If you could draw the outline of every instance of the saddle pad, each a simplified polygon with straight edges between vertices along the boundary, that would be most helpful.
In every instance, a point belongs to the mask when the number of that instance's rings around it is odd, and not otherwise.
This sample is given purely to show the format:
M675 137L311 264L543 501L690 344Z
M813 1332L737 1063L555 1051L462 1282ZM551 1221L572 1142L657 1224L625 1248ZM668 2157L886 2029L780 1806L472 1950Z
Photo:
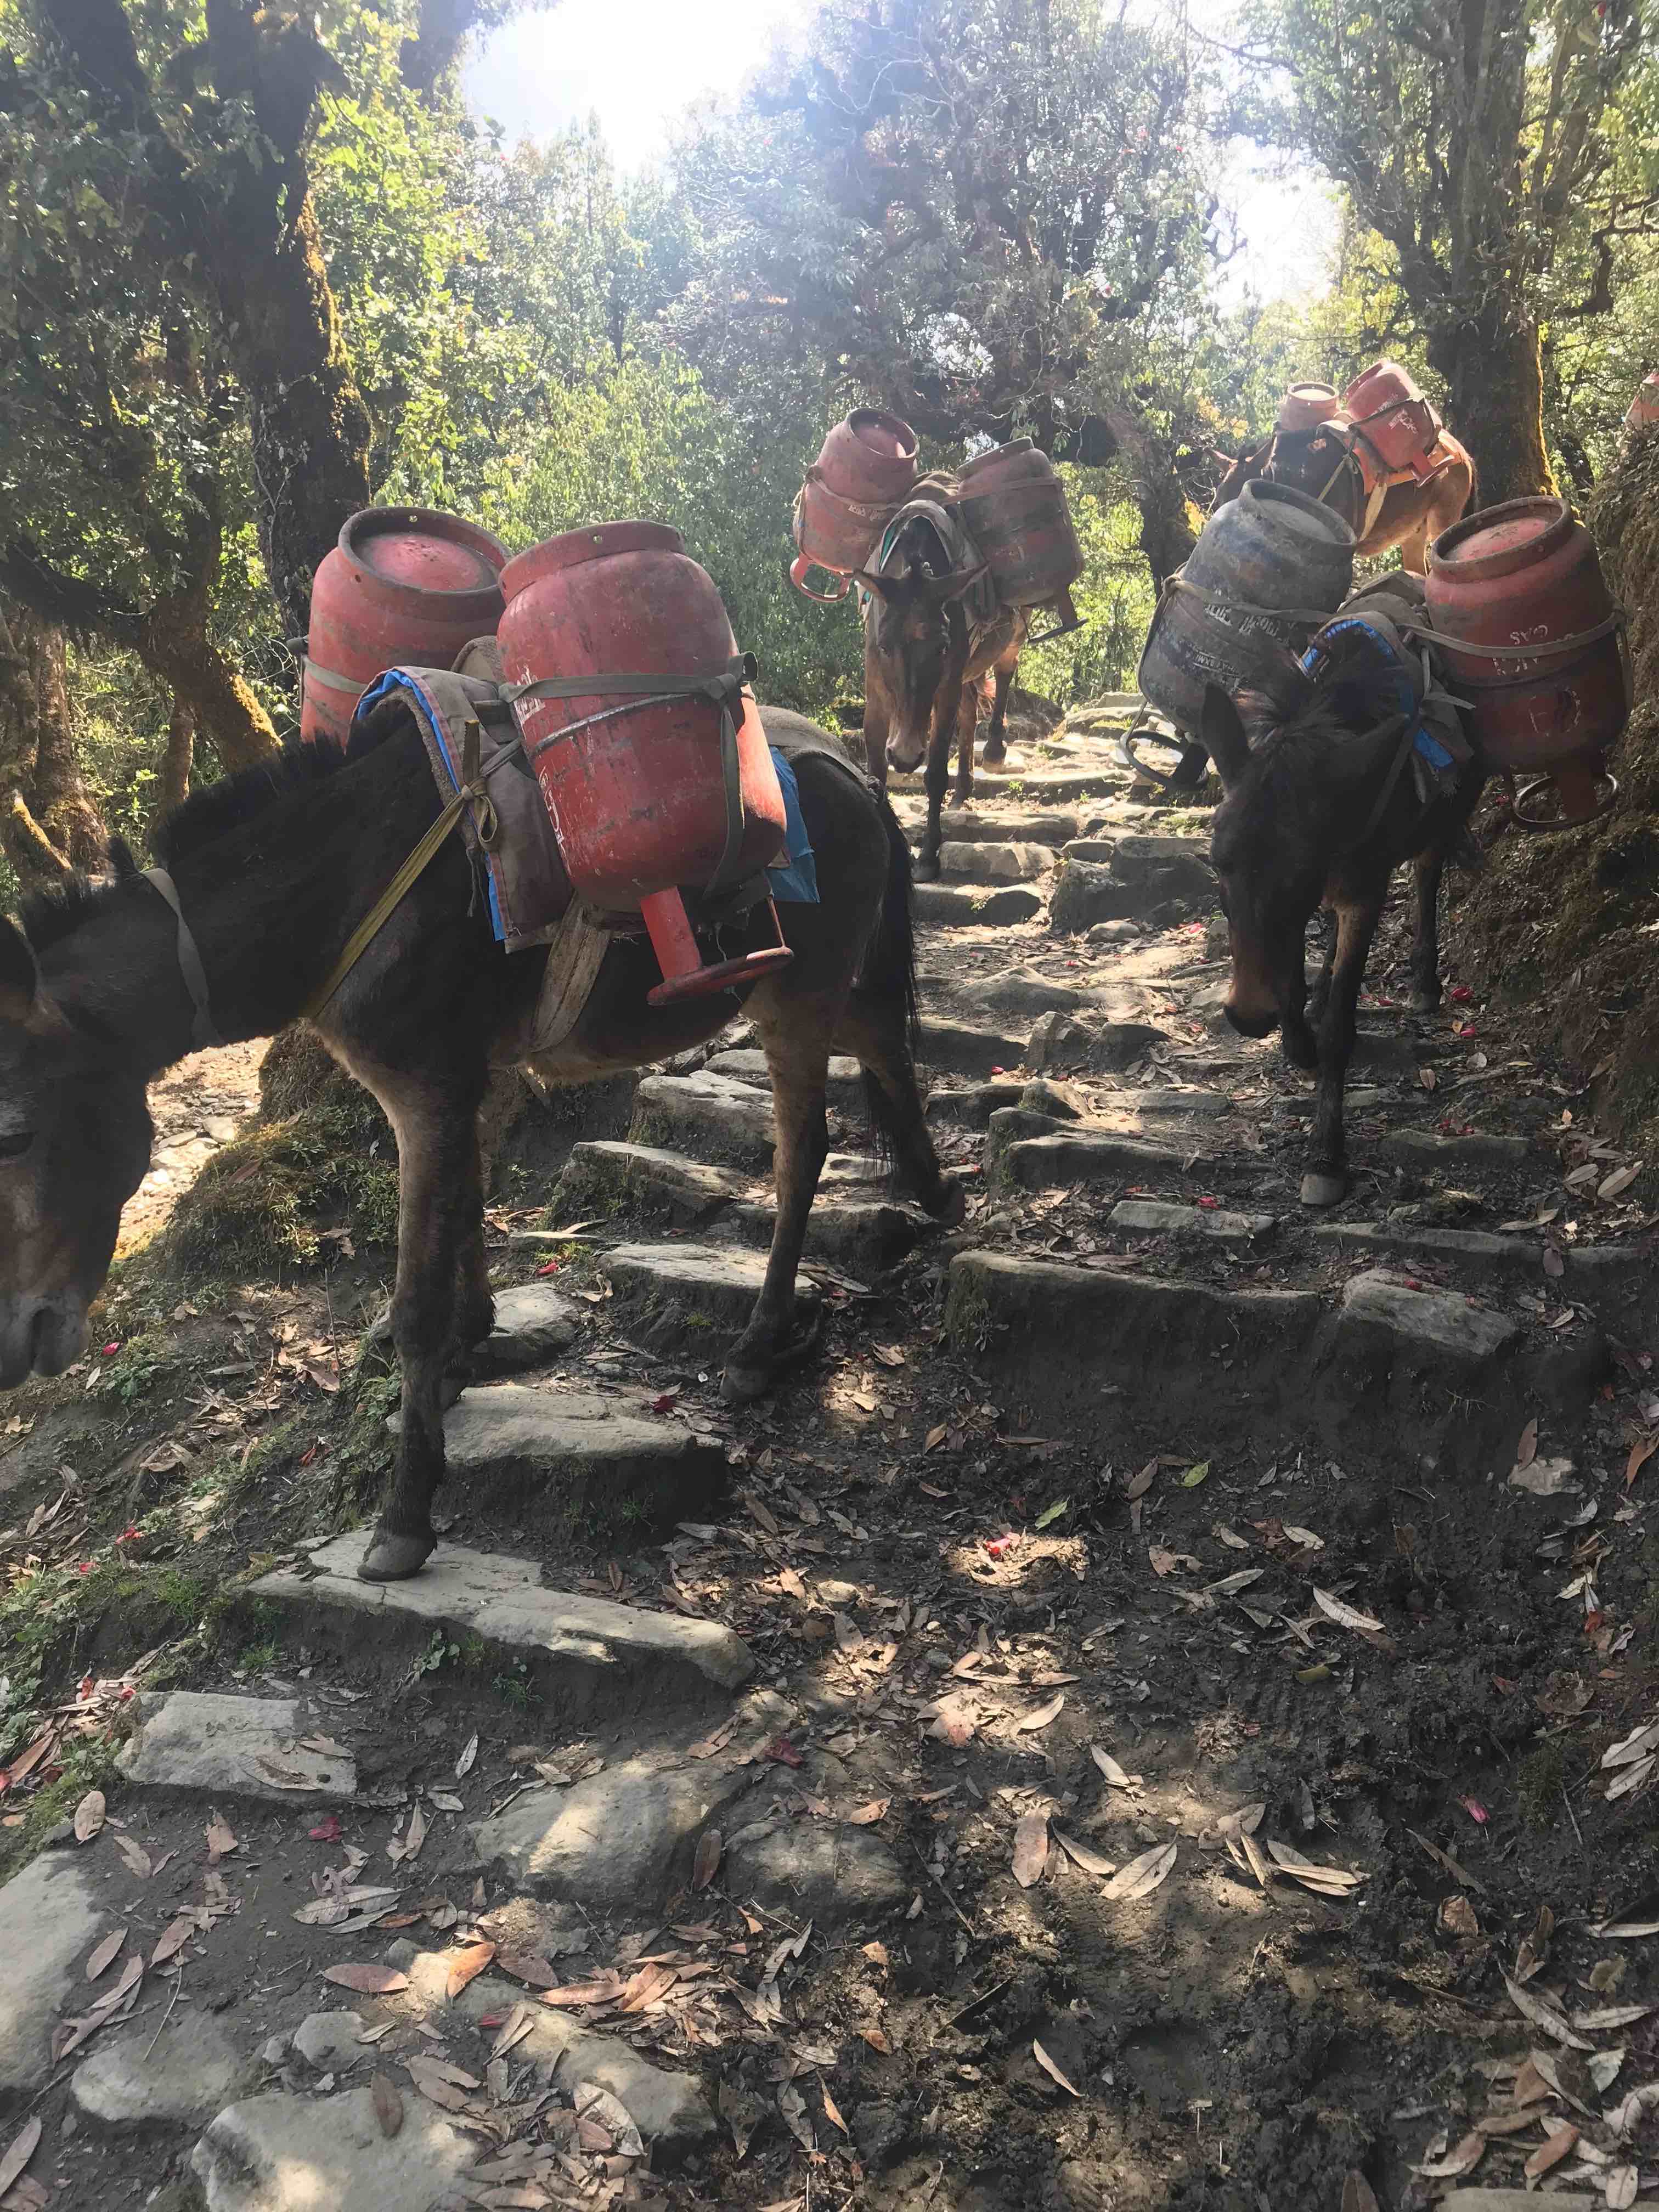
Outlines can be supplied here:
M787 831L787 856L785 861L770 866L766 872L769 893L775 902L817 904L819 901L815 858L801 811L798 783L793 764L776 744L769 745L785 804Z
M982 556L957 507L928 498L912 499L898 510L884 532L876 563L876 574L884 574L901 532L911 523L919 520L927 525L939 547L940 575L983 568ZM960 601L971 631L983 629L995 620L1002 606L988 568Z

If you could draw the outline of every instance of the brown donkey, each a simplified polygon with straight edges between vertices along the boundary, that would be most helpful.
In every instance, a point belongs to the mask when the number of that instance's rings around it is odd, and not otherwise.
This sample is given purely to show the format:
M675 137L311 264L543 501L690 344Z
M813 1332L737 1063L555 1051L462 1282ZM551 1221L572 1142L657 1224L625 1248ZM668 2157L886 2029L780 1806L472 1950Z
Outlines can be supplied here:
M1247 699L1250 729L1231 698L1213 685L1206 691L1201 735L1226 794L1214 814L1211 855L1229 926L1231 973L1224 1011L1231 1027L1248 1037L1265 1037L1279 1026L1287 1061L1318 1077L1315 1123L1300 1193L1305 1206L1334 1206L1347 1194L1342 1094L1353 1043L1357 1001L1371 943L1395 868L1413 861L1418 912L1412 960L1413 1008L1431 1011L1441 1003L1437 908L1444 860L1461 841L1486 777L1477 761L1464 769L1450 795L1421 800L1402 751L1411 738L1401 715L1364 733L1351 730L1317 693L1287 716L1261 699ZM1310 996L1305 974L1306 925L1322 906L1334 911L1336 927L1319 981Z
M406 714L355 736L351 752L309 744L193 797L157 834L162 870L144 877L118 848L113 880L32 899L19 928L0 915L0 1389L64 1371L85 1347L88 1310L105 1280L123 1206L146 1171L152 1135L145 1086L201 1042L265 1037L294 1020L440 809L419 732ZM392 1328L403 1369L402 1426L394 1480L360 1572L371 1581L416 1573L435 1545L430 1508L444 1469L444 1383L492 1328L477 1121L493 1065L511 1064L538 1000L547 955L501 951L459 840L449 841L329 1002L318 1025L331 1051L384 1106L398 1142L401 1204ZM823 902L781 908L793 964L757 986L747 1000L772 1074L776 1141L776 1223L762 1293L723 1377L729 1397L759 1395L790 1344L797 1262L827 1146L824 1083L832 1051L859 1058L873 1117L909 1193L938 1220L960 1218L963 1194L940 1169L918 1096L910 1051L915 1003L908 847L887 804L858 774L807 751L794 764ZM738 1011L735 992L657 1011L646 1003L658 972L647 944L622 939L607 949L586 1011L542 1074L575 1082L663 1060L714 1035ZM769 917L724 931L728 954L763 939ZM769 726L822 738L799 718L765 710Z
M959 805L973 796L974 745L980 700L988 678L994 681L994 695L983 761L992 765L1004 759L1006 703L1033 611L993 604L982 617L969 612L986 571L981 568L950 573L939 538L924 517L909 520L890 548L880 573L860 572L855 580L865 592L866 743L868 771L884 787L888 765L909 773L925 763L927 822L915 872L921 881L938 878L941 816L954 734L958 758L953 796ZM932 480L923 480L916 494L927 492Z
M1277 432L1235 461L1218 452L1214 457L1227 471L1212 504L1212 514L1237 497L1246 482L1260 477L1316 499L1339 514L1358 535L1364 521L1364 494L1358 467L1338 439L1317 429L1307 434ZM1398 548L1404 569L1414 574L1426 574L1427 548L1433 539L1460 520L1474 501L1477 486L1474 460L1462 442L1443 429L1440 447L1453 456L1449 465L1425 483L1413 481L1389 485L1370 529L1360 538L1356 557L1371 558Z

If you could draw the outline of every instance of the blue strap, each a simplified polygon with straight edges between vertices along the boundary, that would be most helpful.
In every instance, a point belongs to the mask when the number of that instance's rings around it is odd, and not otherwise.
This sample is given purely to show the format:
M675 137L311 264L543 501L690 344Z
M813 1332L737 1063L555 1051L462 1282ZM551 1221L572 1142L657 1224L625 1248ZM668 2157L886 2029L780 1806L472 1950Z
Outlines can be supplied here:
M819 896L815 860L800 806L797 779L793 766L777 747L769 747L786 804L787 860L767 869L768 887L774 900L782 902L818 904Z

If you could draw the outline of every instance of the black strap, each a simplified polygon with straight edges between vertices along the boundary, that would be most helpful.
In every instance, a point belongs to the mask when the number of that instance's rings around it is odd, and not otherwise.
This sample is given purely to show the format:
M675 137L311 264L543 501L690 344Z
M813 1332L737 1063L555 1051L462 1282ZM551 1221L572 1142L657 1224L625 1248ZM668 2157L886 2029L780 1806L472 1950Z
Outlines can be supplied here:
M546 678L503 688L502 698L516 710L525 702L630 695L623 704L580 718L526 748L532 762L552 745L568 740L582 731L647 707L678 698L702 697L720 709L722 777L726 813L726 839L721 858L703 889L705 896L726 886L741 850L744 823L734 704L758 672L754 654L737 656L719 670L702 676L678 676L652 672L605 672L568 678Z

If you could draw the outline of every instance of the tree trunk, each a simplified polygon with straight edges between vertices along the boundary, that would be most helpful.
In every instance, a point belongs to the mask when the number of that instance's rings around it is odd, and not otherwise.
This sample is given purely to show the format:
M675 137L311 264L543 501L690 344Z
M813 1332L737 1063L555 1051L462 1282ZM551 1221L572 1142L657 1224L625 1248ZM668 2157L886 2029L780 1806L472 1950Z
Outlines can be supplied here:
M1447 426L1469 448L1478 469L1478 502L1483 507L1556 490L1542 429L1542 374L1539 328L1517 303L1499 299L1476 315L1462 318L1432 332L1429 347L1430 363L1447 380Z
M194 752L196 719L192 707L175 692L155 802L149 818L150 831L188 798Z
M21 613L14 623L14 635L32 665L36 693L37 743L33 781L32 811L52 843L78 869L94 869L105 864L109 836L101 812L88 791L81 770L64 634Z
M146 665L168 683L189 708L197 729L209 740L226 772L234 773L271 757L280 748L273 724L251 689L207 635L205 609L194 592L160 602L145 619L137 648Z
M1118 452L1132 478L1141 520L1139 544L1147 561L1154 589L1160 592L1167 578L1182 565L1196 543L1193 510L1175 466L1175 455L1170 445L1127 410L1111 410L1103 418L1116 441Z

